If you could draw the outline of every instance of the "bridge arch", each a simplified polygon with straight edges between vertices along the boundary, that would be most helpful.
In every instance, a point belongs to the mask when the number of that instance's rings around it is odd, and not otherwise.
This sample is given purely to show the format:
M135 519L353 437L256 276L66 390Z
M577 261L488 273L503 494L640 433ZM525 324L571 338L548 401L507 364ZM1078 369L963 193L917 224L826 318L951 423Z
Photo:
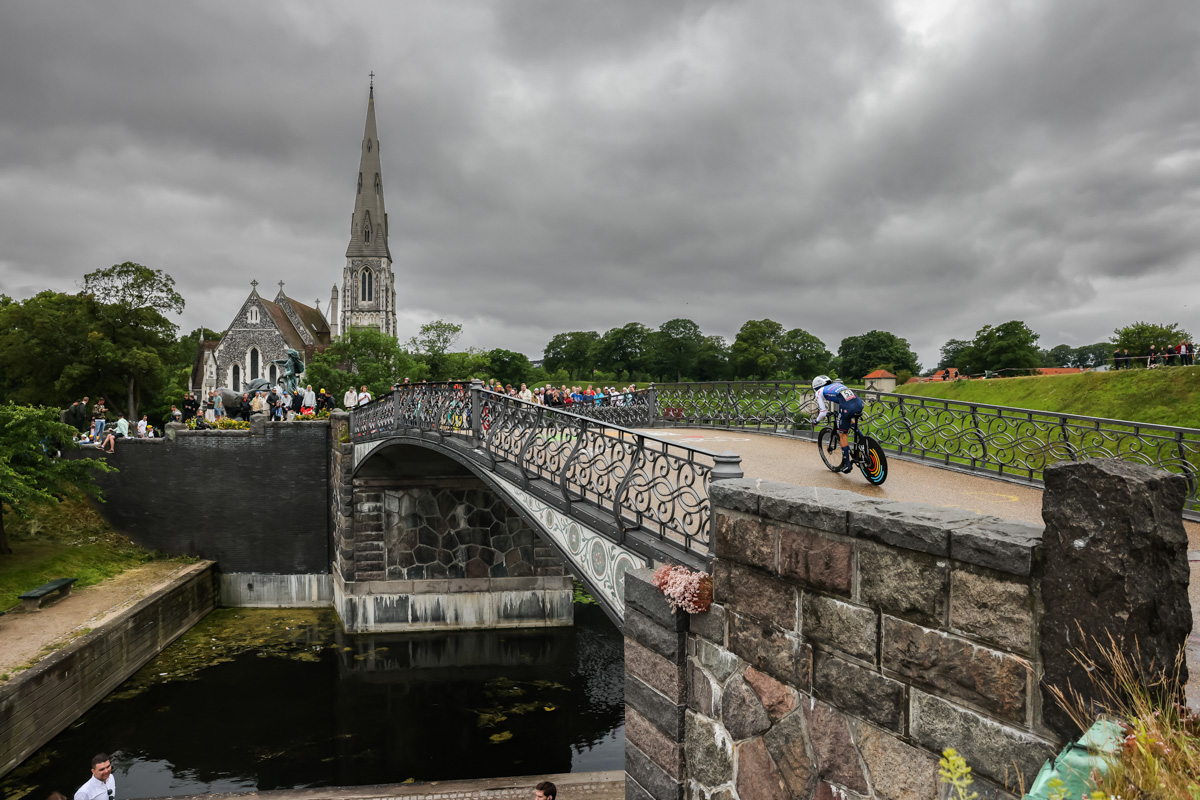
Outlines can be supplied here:
M621 625L624 617L624 577L627 571L650 566L650 559L623 547L601 532L599 525L591 527L577 515L568 515L464 455L461 446L424 437L399 435L383 440L357 445L351 476L356 490L403 485L415 486L462 485L464 479L479 482L530 527L540 541L552 549L616 624Z

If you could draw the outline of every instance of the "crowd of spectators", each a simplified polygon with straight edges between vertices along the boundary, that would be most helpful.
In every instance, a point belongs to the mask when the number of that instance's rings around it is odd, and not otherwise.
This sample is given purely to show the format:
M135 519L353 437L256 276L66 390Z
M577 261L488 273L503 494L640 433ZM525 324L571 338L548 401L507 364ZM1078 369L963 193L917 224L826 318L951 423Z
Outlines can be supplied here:
M1147 352L1138 354L1131 353L1128 348L1119 348L1113 352L1113 369L1153 368L1168 366L1192 366L1194 362L1195 347L1193 342L1184 340L1177 345L1158 349L1152 343Z
M523 382L518 389L511 384L504 385L494 379L485 383L485 387L492 391L549 407L570 410L572 406L587 405L619 407L631 404L631 395L638 390L634 384L624 388L610 387L594 387L590 384L583 388L579 386L568 387L564 385L557 387L547 384L543 387L531 389Z
M114 414L109 412L105 398L100 398L94 405L90 405L90 397L86 396L71 404L62 414L62 421L76 429L74 440L76 444L100 447L108 452L114 452L116 440L127 437L142 438L154 438L159 434L149 422L147 415L143 414L138 422L132 426L124 413L118 412Z
M202 429L216 423L221 417L248 421L254 415L267 415L271 421L291 420L300 416L311 415L332 411L335 405L334 397L323 388L315 392L310 384L291 393L278 384L265 391L243 392L237 402L228 408L219 391L210 391L203 404L203 415L197 415L198 408L189 414L186 405L181 421L186 423L193 416L197 417L196 428Z

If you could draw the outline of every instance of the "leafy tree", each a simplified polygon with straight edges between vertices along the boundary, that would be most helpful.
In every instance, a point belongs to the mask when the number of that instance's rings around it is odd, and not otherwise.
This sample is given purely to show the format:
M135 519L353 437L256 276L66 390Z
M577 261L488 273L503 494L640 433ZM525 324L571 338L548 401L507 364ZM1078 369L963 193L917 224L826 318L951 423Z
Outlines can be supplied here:
M83 294L92 301L90 310L106 339L90 337L94 364L106 375L119 378L124 384L129 417L136 420L143 395L163 383L166 358L173 344L177 326L166 318L167 313L181 314L185 301L174 288L174 279L161 270L149 268L132 262L125 262L84 275Z
M693 374L704 338L699 326L690 319L679 318L664 322L652 336L652 367L656 377L660 379L673 376L677 381L682 381L684 376Z
M730 377L730 346L722 336L716 335L704 337L698 349L694 378L700 381L712 381L725 380Z
M985 370L993 371L1031 369L1043 365L1037 342L1040 336L1021 321L1014 320L995 327L988 325L978 330L970 348L961 352L956 366L961 370L970 369L977 372Z
M546 346L543 357L544 366L550 372L555 372L564 368L572 380L578 375L590 375L595 365L594 358L594 350L601 337L596 331L577 331L557 334Z
M1192 341L1192 337L1187 331L1180 328L1178 322L1167 325L1161 325L1139 321L1121 328L1115 328L1111 346L1129 349L1131 355L1144 357L1148 354L1150 345L1154 345L1157 351L1162 352L1164 348L1177 346L1181 340Z
M958 357L966 348L970 347L971 343L965 340L950 339L941 348L939 361L936 369L940 370L957 365Z
M92 363L82 363L90 357L92 336L100 337L90 311L91 303L83 296L44 291L22 302L8 302L0 306L0 372L3 376L4 396L16 402L64 406L86 393L95 396L106 389L93 383L99 374Z
M7 505L17 515L27 518L29 505L57 502L62 497L77 495L101 496L92 479L92 471L111 472L116 471L99 459L69 459L60 457L57 452L73 447L74 429L59 421L59 412L56 408L25 406L10 403L0 406L0 554L11 554L3 523L3 506Z
M1109 363L1114 346L1107 342L1102 342L1080 347L1074 350L1071 366L1085 369L1098 367Z
M731 356L736 376L751 379L769 379L783 366L784 356L781 346L783 335L783 328L781 324L769 319L747 321L740 329L731 348Z
M454 377L449 369L448 354L461 335L462 325L442 320L434 320L421 326L417 336L411 338L406 349L422 358L428 366L432 380L446 380Z
M529 360L525 355L507 350L497 348L486 353L490 377L494 378L506 385L510 384L519 389L520 383L526 383L530 380L533 369Z
M448 353L446 357L445 375L449 376L445 380L467 380L477 377L486 376L488 369L488 359L486 351L476 348L469 348L465 351Z
M338 401L351 386L357 389L366 384L374 397L389 391L392 385L407 377L414 381L425 378L428 371L427 366L400 348L396 338L373 328L349 328L332 342L324 352L316 354L306 367L303 380L305 384L312 384L315 389L325 388Z
M903 370L913 375L921 370L916 356L906 340L885 331L873 330L865 334L844 338L839 347L838 354L841 360L839 372L843 380L855 381L877 369L885 369L897 375Z
M797 328L789 331L784 335L780 343L780 349L783 355L783 367L793 378L809 378L828 370L831 354L820 339L804 330Z
M619 381L624 372L628 372L632 379L635 372L642 370L646 367L650 352L651 330L640 323L632 322L618 328L612 328L603 335L593 348L596 364L601 368L613 371Z
M1070 367L1074 365L1076 350L1070 346L1065 344L1060 344L1048 350L1043 350L1039 352L1042 357L1042 365L1049 367Z

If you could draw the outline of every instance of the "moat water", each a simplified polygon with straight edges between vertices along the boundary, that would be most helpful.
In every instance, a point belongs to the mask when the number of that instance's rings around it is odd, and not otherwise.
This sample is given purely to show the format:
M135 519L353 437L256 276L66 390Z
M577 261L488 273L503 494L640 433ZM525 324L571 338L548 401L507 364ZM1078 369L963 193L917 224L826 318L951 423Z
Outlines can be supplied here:
M214 612L0 782L0 798L42 800L55 790L70 796L88 777L88 763L95 752L111 753L119 799L160 796L619 769L624 761L623 653L621 635L598 607L577 605L574 628L441 634L346 635L331 610L270 610L224 609Z

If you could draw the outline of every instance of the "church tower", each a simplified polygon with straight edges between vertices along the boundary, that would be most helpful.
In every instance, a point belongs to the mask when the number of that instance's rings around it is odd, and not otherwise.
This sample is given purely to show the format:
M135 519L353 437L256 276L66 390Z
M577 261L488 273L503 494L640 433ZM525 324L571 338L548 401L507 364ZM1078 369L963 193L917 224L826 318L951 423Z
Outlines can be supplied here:
M368 102L364 136L362 142L354 210L352 215L350 241L347 249L341 296L341 310L333 324L341 333L356 327L373 327L392 336L397 335L394 278L388 240L388 221L385 209L379 143L377 132L372 82Z

